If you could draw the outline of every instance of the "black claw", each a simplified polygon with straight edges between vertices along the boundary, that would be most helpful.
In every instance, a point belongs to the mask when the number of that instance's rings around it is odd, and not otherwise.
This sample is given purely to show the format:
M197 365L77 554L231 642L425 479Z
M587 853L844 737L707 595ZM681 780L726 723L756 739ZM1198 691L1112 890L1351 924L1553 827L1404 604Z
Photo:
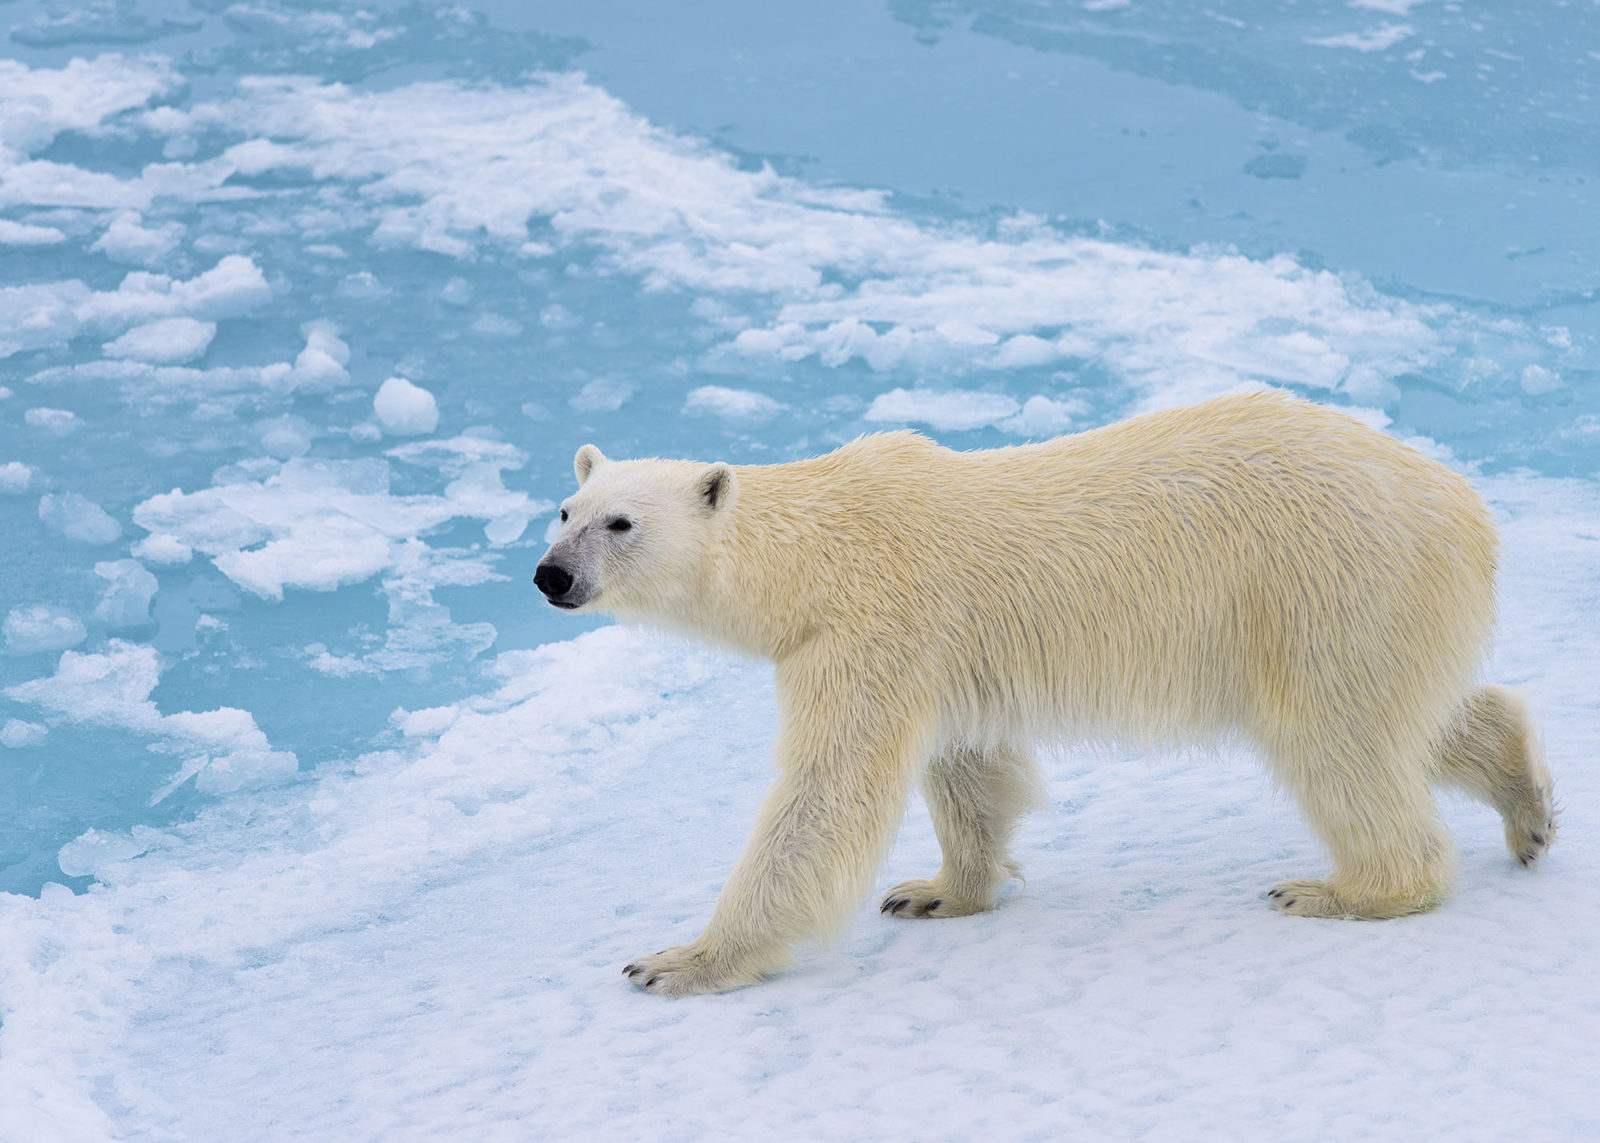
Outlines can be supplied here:
M642 970L642 966L635 964L629 964L623 969L623 973L630 978L638 975Z
M644 986L647 989L655 985L661 978L661 974L655 974L648 978Z
M1281 898L1283 895L1283 891L1278 889L1273 889L1268 892L1268 896L1272 898Z
M1532 835L1531 840L1538 846L1543 846L1545 843L1545 839L1543 835L1537 833Z
M1290 898L1284 899L1284 908L1291 908L1296 904L1296 899Z
M925 907L925 912L931 912L939 907L942 903L942 899L934 899Z
M907 899L899 899L894 902L891 910L892 914L897 915L910 903Z

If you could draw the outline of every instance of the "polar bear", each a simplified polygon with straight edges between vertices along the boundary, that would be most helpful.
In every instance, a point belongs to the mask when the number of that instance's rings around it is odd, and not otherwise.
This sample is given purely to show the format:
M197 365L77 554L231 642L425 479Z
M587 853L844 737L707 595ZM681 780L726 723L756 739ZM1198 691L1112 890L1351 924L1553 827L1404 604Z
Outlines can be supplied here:
M776 779L704 932L691 943L634 961L624 971L641 989L676 996L742 987L783 966L796 942L837 934L867 890L894 837L915 781L924 789L944 859L935 876L895 886L881 907L897 917L953 917L989 909L1017 867L1007 849L1017 818L1039 798L1032 746L1043 739L1090 736L1143 744L1248 742L1333 856L1328 876L1284 881L1267 893L1276 908L1296 916L1388 918L1434 907L1447 893L1454 859L1429 784L1456 785L1498 809L1512 854L1530 864L1554 838L1551 787L1534 724L1514 691L1477 684L1493 620L1497 537L1488 509L1466 482L1438 463L1341 413L1271 391L1216 399L1049 441L987 451L953 452L909 431L867 436L816 459L754 467L655 459L613 462L587 444L574 457L579 490L560 507L561 529L534 576L550 605L664 627L775 661L780 716Z

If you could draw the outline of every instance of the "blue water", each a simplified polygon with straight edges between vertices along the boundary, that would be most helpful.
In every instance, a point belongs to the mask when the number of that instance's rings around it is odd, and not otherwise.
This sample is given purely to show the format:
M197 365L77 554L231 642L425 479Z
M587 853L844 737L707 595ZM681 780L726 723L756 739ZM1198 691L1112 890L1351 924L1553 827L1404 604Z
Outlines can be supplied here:
M797 457L905 419L953 446L981 447L1104 422L1184 389L1190 366L1212 389L1260 380L1371 411L1466 469L1591 478L1600 465L1597 292L1600 288L1600 10L1581 2L1516 12L1467 3L983 3L477 3L446 10L403 4L22 2L0 7L9 66L1 100L0 287L11 290L0 328L0 463L28 466L24 484L0 495L0 616L50 608L66 633L43 647L18 637L0 661L0 723L17 727L0 754L0 890L89 882L58 867L57 851L85 831L161 827L236 786L206 769L169 789L200 740L157 717L235 707L303 771L343 765L393 737L389 712L444 704L488 687L492 655L572 636L591 624L543 609L528 582L577 445L593 439L610 455L667 454L759 461ZM186 564L141 557L158 584L147 618L108 607L98 563L139 557L154 497L255 485L271 496L322 460L336 493L449 500L462 466L391 452L409 442L466 438L513 446L499 479L530 517L515 535L463 510L396 528L388 558L343 576L315 569L353 549L348 535L301 534L280 600L200 547ZM1041 234L1172 256L1201 276L1140 317L1156 286L1122 266L1105 279L1133 310L1088 307L995 329L969 279L947 297L913 264L920 250L1016 248ZM108 714L44 702L26 684L63 673L62 651L105 665L122 644L153 648L160 680ZM224 297L129 319L81 293L128 298L130 273L190 282L242 256L259 275ZM1342 290L1334 311L1304 322L1265 286L1203 285L1230 252ZM762 204L859 187L886 192L876 205L841 197L721 240L735 174L782 180ZM561 143L560 164L495 182L494 144L524 112ZM404 436L374 425L373 394L399 374L437 399L437 428ZM40 517L43 496L84 496L118 523L115 538L76 540ZM836 221L903 224L921 238L900 245L876 230L854 253L792 253ZM902 355L818 349L848 303L872 338L930 337ZM640 155L727 156L703 188L660 173L615 174ZM1289 368L1245 348L1203 346L1211 312L1288 346ZM116 85L115 53L149 90L73 119L63 107ZM283 379L311 339L319 322L349 359ZM524 194L589 169L604 170L594 201ZM740 331L785 330L787 351L736 352ZM1310 335L1331 347L1325 376L1295 372ZM955 413L907 414L930 392L959 394ZM419 116L452 107L450 130L417 142ZM922 318L874 301L886 290L932 303ZM118 338L176 316L148 352ZM95 66L64 88L47 77L78 58ZM246 555L271 546L265 531L221 546ZM1035 395L1062 413L1007 419ZM276 161L272 146L315 150L315 159ZM619 212L594 225L572 221L590 207ZM817 277L779 280L785 257ZM286 779L264 763L243 784ZM312 95L256 79L295 76ZM566 105L589 126L563 135Z

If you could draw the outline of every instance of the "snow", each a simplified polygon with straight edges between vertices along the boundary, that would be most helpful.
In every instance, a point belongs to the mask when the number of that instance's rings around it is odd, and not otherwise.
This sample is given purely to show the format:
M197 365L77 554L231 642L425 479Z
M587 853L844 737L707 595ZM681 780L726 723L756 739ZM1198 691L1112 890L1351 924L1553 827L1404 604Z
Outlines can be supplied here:
M1581 1139L1600 1135L1592 1068L1600 873L1594 829L1600 534L1595 116L1591 13L1553 5L1522 21L1416 0L1287 5L971 0L935 5L371 4L45 4L0 9L0 509L8 539L0 563L0 1141L310 1139ZM771 667L545 608L529 582L583 441L608 452L764 463L816 455L862 433L908 426L958 448L1006 446L1209 395L1272 384L1341 409L1464 472L1491 502L1506 538L1493 679L1523 688L1541 714L1564 815L1562 836L1539 869L1514 865L1491 810L1456 799L1441 804L1461 854L1457 893L1433 914L1373 925L1279 917L1259 897L1268 884L1325 867L1324 854L1245 752L1143 757L1058 747L1047 754L1049 804L1017 836L1026 876L989 915L927 924L882 917L867 899L846 936L755 989L673 1003L638 994L619 968L702 927L766 789L777 720ZM927 810L915 801L877 889L938 866Z

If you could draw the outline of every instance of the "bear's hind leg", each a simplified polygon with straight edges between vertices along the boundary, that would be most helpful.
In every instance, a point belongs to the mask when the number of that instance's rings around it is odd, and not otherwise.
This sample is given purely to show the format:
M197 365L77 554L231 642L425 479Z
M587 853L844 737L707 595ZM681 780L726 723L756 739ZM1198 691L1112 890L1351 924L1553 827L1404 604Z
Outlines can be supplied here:
M1452 878L1454 852L1437 814L1428 783L1426 763L1400 747L1361 741L1359 735L1338 735L1328 739L1280 743L1271 752L1278 778L1293 791L1305 818L1331 852L1335 867L1325 879L1296 879L1280 883L1267 893L1274 907L1291 915L1369 919L1384 919L1431 909L1446 897Z
M1006 746L983 749L970 746L952 746L934 757L922 783L944 859L940 870L933 878L907 880L887 892L880 911L902 917L954 917L985 911L994 907L1000 887L1020 870L1009 854L1009 845L1018 817L1043 799L1035 764L1029 752Z
M1436 782L1459 788L1495 808L1502 817L1508 849L1523 865L1531 865L1545 854L1556 832L1551 779L1545 766L1540 741L1523 699L1515 691L1499 686L1479 686L1469 693L1456 719L1449 726L1434 757Z

